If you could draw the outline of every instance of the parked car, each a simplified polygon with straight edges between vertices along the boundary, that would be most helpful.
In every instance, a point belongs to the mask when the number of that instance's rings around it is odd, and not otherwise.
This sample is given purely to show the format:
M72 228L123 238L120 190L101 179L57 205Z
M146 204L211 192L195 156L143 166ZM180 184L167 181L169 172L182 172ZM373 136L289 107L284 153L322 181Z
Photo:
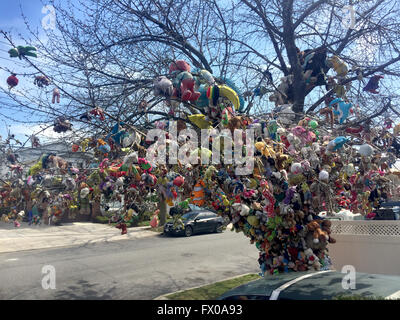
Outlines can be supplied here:
M248 283L233 289L223 294L218 300L323 300L342 299L352 296L356 299L365 298L377 298L400 299L400 276L381 275L375 274L355 273L355 289L351 288L349 280L349 274L328 270L330 271L308 272L295 272L269 276Z
M192 235L197 233L201 233L222 232L223 227L225 222L223 218L219 216L215 213L209 210L203 210L192 210L182 215L181 219L182 219L184 227L182 228L180 227L174 228L172 221L167 222L164 226L164 233L171 234L184 235L188 237Z

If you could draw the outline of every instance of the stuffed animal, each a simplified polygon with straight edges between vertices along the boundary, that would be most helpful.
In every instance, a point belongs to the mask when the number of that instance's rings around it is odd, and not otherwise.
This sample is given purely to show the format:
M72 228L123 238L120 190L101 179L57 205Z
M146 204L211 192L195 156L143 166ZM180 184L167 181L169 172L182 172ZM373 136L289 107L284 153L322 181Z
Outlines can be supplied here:
M326 58L327 52L326 48L318 48L314 50L307 49L302 56L304 57L304 62L302 66L305 73L305 77L307 82L311 83L317 86L326 85L324 69L326 68Z
M290 125L294 120L296 115L292 109L292 105L290 104L284 104L275 108L273 111L274 116L276 116L278 121L282 124L285 125Z
M186 61L182 60L178 60L176 61L171 63L169 67L169 72L170 74L174 73L178 73L184 71L190 72L191 71L191 67L190 66Z
M191 198L193 204L194 204L201 207L202 206L205 204L205 193L204 188L205 190L205 184L203 180L200 180L194 185Z
M16 78L16 74L13 74L7 78L7 83L10 89L11 89L18 85L19 81L17 77Z
M333 113L338 116L339 123L342 124L348 118L349 114L350 113L353 106L351 103L345 103L341 98L337 98L337 99L332 100L329 105L331 107L335 105L336 104L338 105L337 109L335 109L334 108Z
M173 89L173 84L171 80L164 76L159 77L153 81L154 89L154 95L156 96L160 96L171 97L173 93L174 87Z
M336 73L339 78L343 78L347 76L348 72L348 68L345 62L337 56L335 55L333 56L327 60L327 63L329 67L333 67Z
M40 88L45 87L43 86L48 86L50 83L50 81L46 76L42 75L40 76L36 76L34 80L34 84L36 85Z
M191 70L190 65L186 62L182 60L178 60L170 64L169 73L175 76L173 83L174 89L172 96L180 98L183 101L190 101L194 102L201 96L200 92L194 91L195 81L190 71Z
M10 49L8 52L11 58L18 57L21 61L22 57L26 56L38 58L36 53L37 49L35 47L31 46L18 46L18 47Z
M102 122L103 121L105 120L104 112L103 109L102 109L98 107L95 108L90 111L90 115L91 114L95 116L98 116Z
M52 99L52 103L54 104L57 103L55 102L60 103L60 92L58 88L54 88L53 91Z
M287 104L292 102L293 98L293 86L294 76L290 75L285 77L281 78L281 82L277 88L274 92L269 98L269 101L275 102L275 106L277 106Z
M328 242L331 243L336 243L336 241L335 239L331 237L331 228L332 222L330 220L324 219L321 223L321 227L322 231L326 232L326 233L328 236Z
M69 120L67 120L64 116L60 116L62 117L58 117L54 122L54 126L53 129L54 131L59 133L66 132L70 130L72 130L72 125Z
M374 94L378 94L380 93L376 90L379 88L379 81L384 78L384 76L378 75L374 75L374 76L370 78L368 83L367 84L363 89L363 91L366 91Z
M306 227L309 232L312 232L313 240L314 243L317 244L320 242L324 242L328 241L329 237L327 232L322 230L321 227L320 223L316 220L314 220L309 223L308 223Z

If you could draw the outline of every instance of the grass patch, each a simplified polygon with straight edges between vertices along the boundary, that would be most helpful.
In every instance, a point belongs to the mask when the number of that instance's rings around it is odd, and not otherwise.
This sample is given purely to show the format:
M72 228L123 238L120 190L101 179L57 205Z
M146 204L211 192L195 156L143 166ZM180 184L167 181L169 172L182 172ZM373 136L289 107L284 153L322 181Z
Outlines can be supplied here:
M97 223L108 224L109 220L109 218L104 216L99 216L101 215L97 216L96 216L93 222Z
M158 226L160 227L153 228L149 226L148 230L155 232L162 233L163 233L163 231L164 227L162 226Z
M146 226L150 226L150 221L142 221L138 223L138 226L141 227Z
M184 291L177 293L171 294L165 297L170 300L215 300L227 291L254 280L262 278L256 274L249 274L243 276L228 280L217 282L216 283L204 286L194 289Z

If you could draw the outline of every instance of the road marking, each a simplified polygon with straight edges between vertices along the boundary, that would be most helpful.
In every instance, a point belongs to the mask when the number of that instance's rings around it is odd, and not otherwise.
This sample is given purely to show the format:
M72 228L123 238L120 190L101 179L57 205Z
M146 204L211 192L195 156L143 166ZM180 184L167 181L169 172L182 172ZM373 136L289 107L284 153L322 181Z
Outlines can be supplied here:
M4 260L6 261L16 261L20 259L17 258L13 258L9 259Z
M304 275L294 279L284 284L278 288L273 291L271 295L270 300L278 300L278 299L280 292L281 292L290 286L302 280L313 276L319 274L330 272L334 271L332 270L325 270L327 271L322 271Z
M400 290L396 292L384 298L387 299L400 299Z

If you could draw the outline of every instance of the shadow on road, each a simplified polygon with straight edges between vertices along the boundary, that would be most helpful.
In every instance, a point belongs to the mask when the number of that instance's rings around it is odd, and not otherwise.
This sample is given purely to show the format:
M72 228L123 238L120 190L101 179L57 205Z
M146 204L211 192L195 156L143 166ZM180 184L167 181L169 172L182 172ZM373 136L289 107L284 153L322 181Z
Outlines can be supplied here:
M58 300L72 300L76 299L83 300L111 300L115 295L116 289L115 285L106 290L97 288L98 284L92 284L84 280L80 280L75 284L68 286L68 289L59 291L56 293L54 298Z

